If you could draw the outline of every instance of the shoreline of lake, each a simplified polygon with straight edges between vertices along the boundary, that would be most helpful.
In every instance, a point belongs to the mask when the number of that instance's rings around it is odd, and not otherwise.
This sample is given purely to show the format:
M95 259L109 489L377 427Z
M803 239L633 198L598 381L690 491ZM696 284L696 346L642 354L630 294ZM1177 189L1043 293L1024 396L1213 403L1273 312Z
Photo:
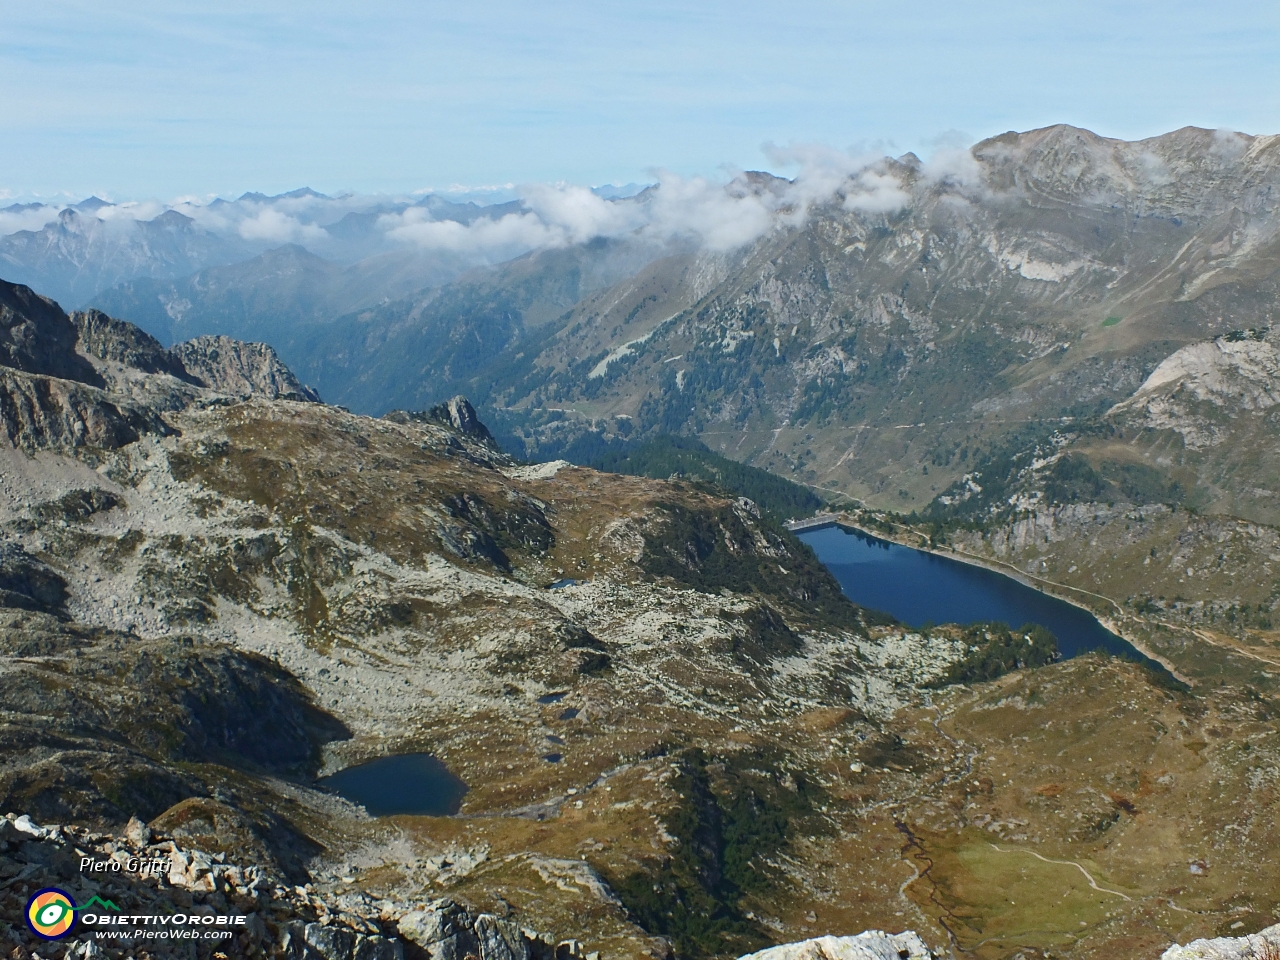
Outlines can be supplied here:
M1192 686L1192 682L1180 673L1168 659L1150 649L1146 644L1127 635L1116 620L1074 597L1063 593L1069 591L1092 597L1105 603L1123 615L1123 611L1113 599L1082 589L1029 574L1001 561L981 557L951 547L941 548L907 542L906 535L898 531L887 534L881 531L868 529L852 521L845 515L830 515L829 521L791 532L796 534L813 532L831 526L943 559L950 559L1007 578L1029 589L1035 589L1046 596L1067 604L1092 616L1102 628L1131 647L1138 653L1161 666L1180 682Z

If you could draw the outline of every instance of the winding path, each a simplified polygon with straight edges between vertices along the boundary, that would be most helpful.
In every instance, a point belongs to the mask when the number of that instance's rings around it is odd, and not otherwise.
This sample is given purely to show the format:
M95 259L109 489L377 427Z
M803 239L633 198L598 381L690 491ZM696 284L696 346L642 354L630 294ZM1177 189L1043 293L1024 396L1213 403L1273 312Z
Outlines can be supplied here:
M992 848L1001 853L1023 853L1031 855L1044 862L1051 864L1073 866L1077 868L1087 880L1090 887L1100 892L1117 896L1129 902L1133 902L1132 898L1118 891L1108 889L1099 886L1089 872L1080 864L1074 861L1051 860L1033 851L1019 848L1004 850L996 844L991 843Z

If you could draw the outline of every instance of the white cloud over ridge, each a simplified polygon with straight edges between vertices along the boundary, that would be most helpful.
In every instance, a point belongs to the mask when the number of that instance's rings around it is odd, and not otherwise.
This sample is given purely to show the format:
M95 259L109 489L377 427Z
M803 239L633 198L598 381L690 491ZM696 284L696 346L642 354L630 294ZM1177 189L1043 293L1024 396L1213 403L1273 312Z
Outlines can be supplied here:
M839 151L817 144L765 148L773 165L797 170L790 180L764 173L735 172L726 182L656 170L654 184L633 197L606 199L588 187L570 184L531 184L514 188L519 202L499 207L455 202L436 195L326 197L306 191L270 198L252 193L233 201L183 197L166 204L155 201L124 202L77 210L81 223L121 229L172 211L194 220L195 226L256 251L295 242L322 256L353 259L395 249L448 253L476 263L498 263L534 250L567 247L599 238L628 238L656 244L681 243L720 253L749 245L773 231L799 227L821 206L869 215L888 215L905 207L911 199L908 168L868 151ZM35 230L55 219L64 206L46 205L28 210L0 210L0 237L21 230ZM960 184L979 176L978 163L964 150L955 157L925 165L928 176Z
M32 209L0 209L0 236L6 236L23 230L38 231L46 224L56 219L60 208L53 205L30 205Z
M518 188L522 209L493 219L481 217L467 224L436 219L428 210L416 207L383 215L378 222L390 238L432 251L446 251L497 262L530 250L568 246L597 238L629 238L657 243L689 242L713 252L729 251L757 241L771 231L802 225L816 208L830 203L864 214L890 214L910 203L909 187L902 180L903 169L870 153L846 153L813 144L768 149L771 160L781 166L799 166L798 175L789 180L766 174L737 173L727 184L700 177L685 178L666 171L655 172L656 183L639 195L622 201L605 200L584 186L537 184Z
M302 243L323 241L328 235L323 228L313 223L307 224L286 212L272 207L264 207L253 216L240 220L236 230L243 239L251 241L264 241L272 243Z

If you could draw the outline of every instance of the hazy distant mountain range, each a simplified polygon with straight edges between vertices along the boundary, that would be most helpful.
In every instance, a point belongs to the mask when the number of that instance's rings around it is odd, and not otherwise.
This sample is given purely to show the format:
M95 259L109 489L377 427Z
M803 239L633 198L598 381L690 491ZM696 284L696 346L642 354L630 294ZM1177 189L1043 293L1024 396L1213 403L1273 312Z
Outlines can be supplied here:
M519 200L481 205L473 201L459 202L435 195L410 198L327 196L305 188L274 196L248 192L233 201L218 199L206 204L187 201L166 205L150 202L111 203L95 196L69 206L38 203L14 204L0 209L0 267L5 276L46 291L69 307L76 307L116 285L142 280L175 281L214 267L242 263L284 244L297 244L315 255L346 267L371 258L365 273L376 275L392 297L444 281L468 266L488 262L492 250L451 250L447 242L426 245L395 236L397 229L432 224L474 225L479 220L496 220L524 209ZM592 195L614 198L634 195L641 186L597 187ZM251 268L246 282L260 284L267 280ZM529 247L516 242L510 252L523 253Z
M1109 140L1067 125L993 138L932 161L817 157L793 180L747 173L725 186L670 179L620 200L573 188L545 188L501 205L454 204L437 197L371 206L301 191L272 199L255 195L124 223L87 209L63 211L53 224L0 239L0 272L50 291L67 290L170 341L214 332L270 341L288 364L331 401L369 412L425 407L459 391L470 395L504 438L530 455L555 456L588 435L608 442L663 433L693 434L720 452L829 490L900 508L952 507L1011 457L1084 445L1099 431L1121 431L1093 466L1110 476L1138 467L1157 471L1149 491L1267 521L1278 515L1269 452L1238 453L1225 439L1270 430L1275 274L1279 249L1277 139L1188 128L1138 143ZM1173 437L1181 452L1159 463L1156 447Z

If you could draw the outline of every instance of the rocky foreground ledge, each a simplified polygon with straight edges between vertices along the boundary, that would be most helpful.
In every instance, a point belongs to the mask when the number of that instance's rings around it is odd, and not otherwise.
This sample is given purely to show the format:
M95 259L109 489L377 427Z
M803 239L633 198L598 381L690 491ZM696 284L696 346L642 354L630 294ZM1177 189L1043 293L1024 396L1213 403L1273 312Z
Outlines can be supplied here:
M15 960L68 960L72 958L269 957L296 960L460 960L590 960L576 940L557 940L493 915L477 913L446 899L415 903L373 899L363 894L347 894L321 899L308 886L291 885L262 866L227 863L226 857L182 848L174 837L156 833L135 818L120 837L71 826L45 826L12 812L0 820L0 955ZM46 942L33 934L24 920L30 895L47 886L63 890L78 906L76 923L64 939ZM196 918L212 917L210 930L228 929L231 935L212 941ZM200 939L159 936L180 930L199 933ZM149 920L126 922L135 917L183 918L180 923ZM126 940L114 934L139 929L143 935ZM242 922L217 922L242 917Z
M1280 923L1252 935L1241 937L1231 937L1196 940L1185 946L1174 945L1163 954L1161 960L1280 960Z

